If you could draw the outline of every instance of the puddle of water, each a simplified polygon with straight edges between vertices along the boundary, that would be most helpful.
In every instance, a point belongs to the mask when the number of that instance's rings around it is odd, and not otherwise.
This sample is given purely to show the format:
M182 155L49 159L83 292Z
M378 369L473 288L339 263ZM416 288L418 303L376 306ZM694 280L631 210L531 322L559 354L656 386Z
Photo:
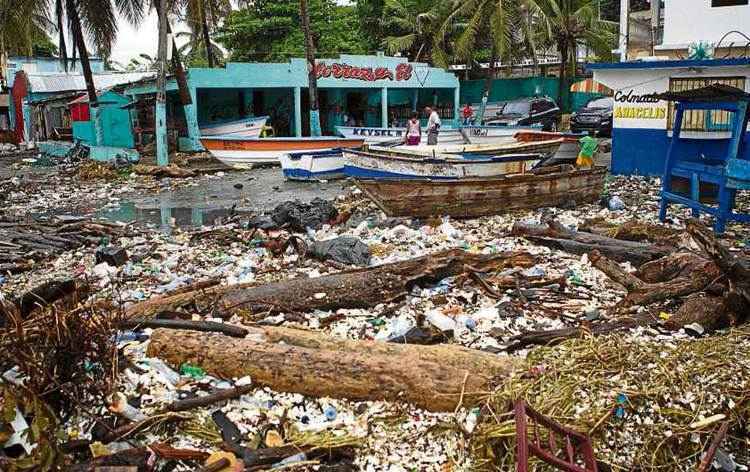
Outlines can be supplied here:
M159 208L149 207L140 207L131 202L123 202L117 207L100 209L92 216L114 222L134 223L139 226L157 227L162 231L169 233L174 227L189 228L194 228L206 225L213 225L221 222L234 215L247 215L249 212L237 211L226 208L173 207L169 206L163 206Z

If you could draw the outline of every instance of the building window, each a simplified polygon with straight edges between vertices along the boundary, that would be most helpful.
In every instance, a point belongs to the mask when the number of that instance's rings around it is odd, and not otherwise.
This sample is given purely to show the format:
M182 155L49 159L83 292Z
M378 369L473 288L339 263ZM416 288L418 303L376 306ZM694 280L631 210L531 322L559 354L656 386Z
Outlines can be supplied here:
M733 112L721 110L687 110L683 116L682 131L728 131L731 123ZM670 79L669 91L677 92L691 90L714 84L721 84L735 87L741 90L745 90L745 77L706 77L702 78L674 78ZM668 125L669 130L673 129L675 114L674 102L669 102Z
M713 7L736 6L748 5L750 1L746 0L712 0L711 5Z

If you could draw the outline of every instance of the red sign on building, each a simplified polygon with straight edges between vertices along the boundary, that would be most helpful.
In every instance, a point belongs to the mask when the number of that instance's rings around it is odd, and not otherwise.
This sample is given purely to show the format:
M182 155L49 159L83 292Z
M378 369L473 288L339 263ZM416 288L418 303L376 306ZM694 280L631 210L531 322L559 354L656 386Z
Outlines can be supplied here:
M386 67L376 67L378 68L352 66L348 64L335 63L333 64L318 63L315 65L317 78L354 79L372 82L381 80L398 81L407 81L411 78L413 67L409 64L403 63L396 66L395 71Z

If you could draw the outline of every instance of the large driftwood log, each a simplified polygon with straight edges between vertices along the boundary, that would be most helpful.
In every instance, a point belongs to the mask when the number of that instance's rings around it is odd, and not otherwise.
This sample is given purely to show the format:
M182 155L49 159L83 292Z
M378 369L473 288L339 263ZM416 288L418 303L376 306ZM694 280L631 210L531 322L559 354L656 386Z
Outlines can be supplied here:
M129 317L146 317L165 311L173 311L189 305L197 307L199 311L212 310L215 316L227 316L257 311L284 312L304 312L316 309L327 310L342 308L362 308L390 302L404 297L416 285L431 283L469 271L490 271L513 267L531 267L535 261L532 255L520 252L491 255L472 254L461 250L451 250L403 261L364 269L350 270L316 278L298 278L257 286L247 284L228 287L214 287L204 290L157 298L133 306L126 311Z
M640 220L631 220L621 224L613 223L605 218L598 217L586 220L579 228L579 230L621 240L647 242L669 246L674 246L682 237L683 231L665 226Z
M335 339L321 333L277 327L252 328L247 339L238 339L216 334L158 329L154 331L148 349L148 355L158 357L175 366L187 362L200 366L213 375L226 378L250 375L254 382L277 390L319 397L325 396L358 400L403 400L432 411L453 411L458 403L475 404L492 386L495 380L506 378L521 364L518 359L501 357L452 345L428 346Z
M570 253L582 255L597 250L607 257L619 262L627 261L637 265L665 256L670 252L669 248L636 242L619 240L596 234L579 231L573 231L554 221L550 221L545 224L540 225L517 222L513 225L512 234L516 236L521 236L536 244Z
M628 293L618 304L616 308L621 310L637 305L645 306L657 302L685 296L702 291L721 276L721 271L718 266L711 261L705 260L693 270L690 276L678 277L664 282L652 283L647 283L633 275L626 272L617 264L603 256L597 251L593 251L589 256L592 265L600 270L613 280L627 289Z

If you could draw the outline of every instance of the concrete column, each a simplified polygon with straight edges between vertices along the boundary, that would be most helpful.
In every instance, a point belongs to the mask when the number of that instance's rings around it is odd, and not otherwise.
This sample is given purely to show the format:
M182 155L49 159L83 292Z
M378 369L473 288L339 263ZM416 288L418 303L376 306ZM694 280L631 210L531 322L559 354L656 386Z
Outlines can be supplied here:
M414 90L413 88L412 105L412 109L413 111L417 111L418 102L419 90L420 89L416 88Z
M189 151L203 151L204 149L200 141L200 131L197 119L197 93L195 88L189 85L189 92L191 96L191 103L183 106L188 134L189 146Z
M389 128L388 103L388 90L386 86L381 89L381 127L385 128Z
M454 90L454 125L457 126L462 123L460 115L460 89L458 85Z
M630 0L621 0L619 39L620 62L627 61L627 48L629 32L629 20Z
M301 119L302 115L301 104L301 87L294 87L294 120L295 136L300 137L302 136L302 123Z
M157 100L155 106L155 127L154 127L157 158L157 165L162 166L168 165L167 134L166 111L166 103Z

